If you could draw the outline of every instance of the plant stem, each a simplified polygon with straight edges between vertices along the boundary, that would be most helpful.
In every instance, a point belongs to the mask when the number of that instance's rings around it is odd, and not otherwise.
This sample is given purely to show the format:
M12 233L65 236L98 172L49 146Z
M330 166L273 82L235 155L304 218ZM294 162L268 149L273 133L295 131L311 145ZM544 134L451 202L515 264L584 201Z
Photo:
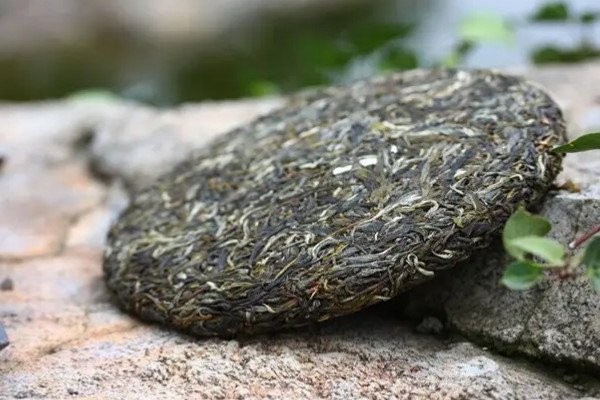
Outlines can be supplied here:
M580 246L585 242L595 235L595 234L600 233L600 225L594 227L591 231L583 235L572 242L569 246L572 250Z

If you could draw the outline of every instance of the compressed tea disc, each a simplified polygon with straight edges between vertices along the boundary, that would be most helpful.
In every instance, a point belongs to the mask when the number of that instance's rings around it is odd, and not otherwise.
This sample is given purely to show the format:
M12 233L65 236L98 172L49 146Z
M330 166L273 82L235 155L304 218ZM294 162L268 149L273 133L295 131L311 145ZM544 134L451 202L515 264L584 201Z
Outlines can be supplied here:
M542 199L560 169L561 157L547 151L564 140L565 124L560 109L543 91L520 78L487 71L415 70L307 92L293 97L288 106L224 136L135 196L110 231L103 259L107 285L122 308L147 320L159 322L202 336L229 336L299 326L351 313L390 298L434 277L436 273L468 257L476 249L488 245L492 235L499 232L509 215L522 205L530 205Z

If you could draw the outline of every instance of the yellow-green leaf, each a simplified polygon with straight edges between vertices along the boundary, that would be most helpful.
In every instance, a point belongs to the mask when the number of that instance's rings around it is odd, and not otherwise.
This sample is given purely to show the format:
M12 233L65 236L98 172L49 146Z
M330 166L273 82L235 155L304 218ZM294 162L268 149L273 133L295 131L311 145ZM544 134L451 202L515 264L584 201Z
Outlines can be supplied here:
M505 225L503 232L503 242L505 249L510 255L519 260L524 261L527 252L517 246L513 245L512 241L520 238L533 236L542 237L546 235L551 229L551 225L549 221L543 217L536 215L534 215L522 209L519 209L510 217Z
M557 241L546 237L532 236L525 236L523 237L517 238L510 241L511 246L519 249L524 252L541 258L556 266L562 265L565 254L565 249L563 245Z

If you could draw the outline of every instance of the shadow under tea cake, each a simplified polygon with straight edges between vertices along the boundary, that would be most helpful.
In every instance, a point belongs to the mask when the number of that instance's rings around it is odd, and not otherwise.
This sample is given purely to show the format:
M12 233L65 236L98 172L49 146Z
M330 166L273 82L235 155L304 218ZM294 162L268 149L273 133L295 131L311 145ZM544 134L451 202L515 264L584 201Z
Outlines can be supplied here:
M109 233L103 264L107 285L122 308L146 320L155 321L202 336L230 336L299 326L355 312L390 298L434 277L436 273L468 257L474 250L488 245L492 235L499 232L509 215L521 205L530 205L542 199L560 169L561 157L547 151L564 140L565 125L560 109L543 91L520 78L487 71L414 70L306 92L293 97L285 107L225 135L136 195Z

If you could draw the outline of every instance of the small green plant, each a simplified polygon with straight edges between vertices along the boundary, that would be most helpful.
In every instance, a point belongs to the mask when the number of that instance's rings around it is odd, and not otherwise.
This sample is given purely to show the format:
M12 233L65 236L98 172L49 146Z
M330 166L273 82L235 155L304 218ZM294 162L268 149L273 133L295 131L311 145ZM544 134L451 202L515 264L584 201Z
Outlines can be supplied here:
M568 252L565 246L557 241L546 236L550 232L552 225L548 220L541 216L532 214L524 210L520 209L509 218L504 228L503 235L503 245L508 254L516 259L507 267L501 280L502 284L513 290L527 290L539 282L548 274L563 278L576 276L583 266L593 288L600 294L600 234L600 225L595 227L589 232L574 241L568 247L573 250L584 247L582 251L572 254ZM572 153L600 149L600 132L584 135L564 145L553 148L551 151L557 153Z

